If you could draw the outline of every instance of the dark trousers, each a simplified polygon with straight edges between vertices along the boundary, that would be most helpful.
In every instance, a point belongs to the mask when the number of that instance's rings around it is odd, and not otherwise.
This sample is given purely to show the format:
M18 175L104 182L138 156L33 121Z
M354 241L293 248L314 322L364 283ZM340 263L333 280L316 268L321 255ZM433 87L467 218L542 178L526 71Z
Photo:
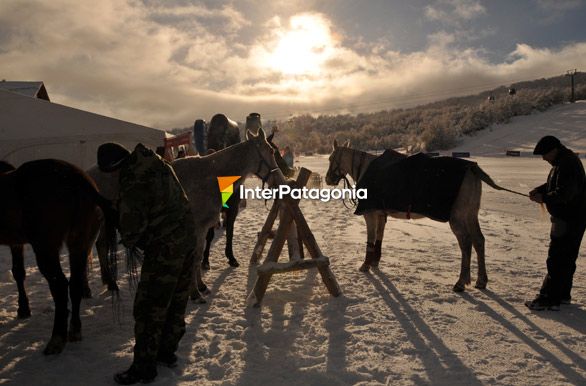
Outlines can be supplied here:
M558 303L563 299L571 299L571 291L573 283L573 278L576 268L576 262L579 252L580 246L586 227L586 221L582 220L578 221L566 221L552 217L552 223L547 261L547 274L544 279L539 295L548 296L554 303Z
M167 245L160 248L154 256L146 252L134 304L135 331L134 366L141 368L155 368L157 355L166 355L173 354L177 349L180 340L185 332L185 326L184 317L189 296L189 292L194 264L194 256L192 251L188 252L174 250L175 245Z

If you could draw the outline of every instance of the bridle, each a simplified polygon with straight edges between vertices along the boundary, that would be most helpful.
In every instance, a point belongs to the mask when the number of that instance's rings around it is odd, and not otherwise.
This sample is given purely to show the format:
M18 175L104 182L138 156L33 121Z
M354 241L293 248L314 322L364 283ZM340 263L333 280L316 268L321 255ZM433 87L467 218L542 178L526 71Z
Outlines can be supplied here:
M350 174L355 181L356 184L360 178L360 176L363 165L366 158L366 152L360 152L359 162L356 164L355 159L357 158L356 155L357 151L350 149L352 152L351 164L351 168L349 173L343 173L341 169L340 170L341 164L342 151L340 151L338 156L333 160L336 166L331 169L335 182L337 185L341 179L344 179L346 184L351 187L351 185L345 174ZM356 173L354 172L355 168L355 164L356 166Z
M262 180L264 187L264 185L272 173L273 173L279 170L278 166L274 168L271 168L271 165L266 161L261 152L258 145L256 144L255 143L255 148L258 153L260 159L258 167L255 173L254 174ZM261 171L263 167L264 165L268 171L268 172L263 178L261 175Z
M339 151L339 156L333 160L332 165L335 161L336 166L331 169L331 171L334 176L335 182L336 186L342 178L344 181L344 189L348 188L352 186L350 182L346 176L347 173L343 173L340 168L341 164L342 151ZM355 165L355 159L356 151L349 149L352 153L350 176L357 176L356 178L352 177L355 181L356 184L360 178L360 176L363 164L366 157L366 152L360 152L360 156L358 164L357 163L356 173L354 173ZM356 199L349 199L351 203L351 206L356 207L357 203ZM351 209L346 203L343 199L343 204L347 209Z

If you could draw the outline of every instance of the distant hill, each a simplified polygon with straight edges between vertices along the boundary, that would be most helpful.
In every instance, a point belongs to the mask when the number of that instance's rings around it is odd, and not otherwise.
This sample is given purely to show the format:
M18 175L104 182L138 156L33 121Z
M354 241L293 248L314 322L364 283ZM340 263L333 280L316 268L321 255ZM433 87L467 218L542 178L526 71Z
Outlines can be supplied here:
M349 139L354 147L361 149L405 148L412 152L442 150L455 147L467 136L496 124L508 123L513 117L544 111L553 106L570 102L570 80L566 75L551 78L520 82L472 95L446 99L406 109L397 109L354 115L345 114L312 116L308 114L294 117L283 122L266 121L262 124L266 129L276 125L281 129L274 141L280 146L290 145L298 152L329 153L334 139L345 140ZM575 74L575 100L586 99L586 73L580 72ZM169 130L175 134L191 130L191 126Z

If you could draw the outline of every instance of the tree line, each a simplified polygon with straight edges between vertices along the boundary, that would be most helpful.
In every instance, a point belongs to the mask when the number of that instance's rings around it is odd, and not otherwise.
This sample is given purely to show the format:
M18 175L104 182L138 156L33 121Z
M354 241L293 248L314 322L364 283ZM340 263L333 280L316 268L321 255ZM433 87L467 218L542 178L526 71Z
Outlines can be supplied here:
M495 124L507 123L513 117L544 111L553 106L570 102L569 77L560 76L551 78L515 83L508 87L501 87L474 95L446 99L410 108L386 110L372 113L324 115L313 116L308 114L293 117L285 121L263 121L263 126L269 130L274 125L279 126L279 133L274 140L281 147L289 145L298 153L330 153L333 139L351 141L353 147L364 150L380 150L390 148L403 148L410 152L444 150L455 146L466 136ZM575 100L586 99L586 73L575 73ZM193 128L173 129L176 134Z

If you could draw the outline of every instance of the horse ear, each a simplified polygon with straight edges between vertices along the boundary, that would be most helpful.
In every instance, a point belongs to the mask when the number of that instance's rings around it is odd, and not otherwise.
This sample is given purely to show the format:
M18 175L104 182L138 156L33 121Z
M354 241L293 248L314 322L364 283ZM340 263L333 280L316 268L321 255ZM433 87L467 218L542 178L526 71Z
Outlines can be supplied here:
M350 140L347 140L345 144L342 146L346 147L350 147Z
M334 151L336 148L338 148L338 143L336 139L334 139L333 146Z
M261 137L260 138L261 141L265 141L266 139L266 135L263 129L261 128L259 128L257 137Z
M247 128L245 135L246 140L251 140L249 139L255 138L254 134L248 129Z

